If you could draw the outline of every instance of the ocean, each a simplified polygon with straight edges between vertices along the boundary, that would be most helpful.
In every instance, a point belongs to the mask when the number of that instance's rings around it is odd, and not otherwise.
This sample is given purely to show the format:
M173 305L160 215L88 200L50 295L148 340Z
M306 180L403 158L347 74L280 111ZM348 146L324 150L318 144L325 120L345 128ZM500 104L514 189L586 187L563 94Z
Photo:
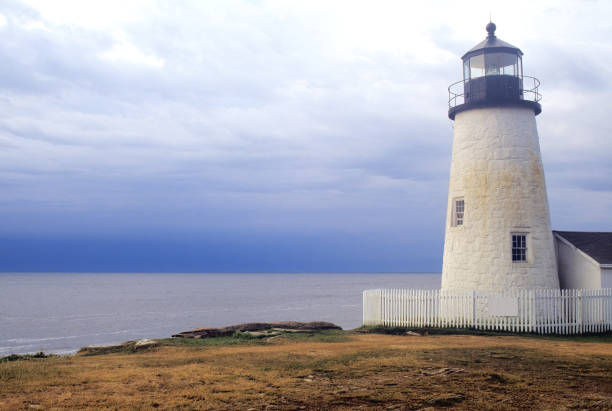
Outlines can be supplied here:
M0 356L43 351L48 353L67 354L89 345L108 345L141 338L164 338L176 333L202 327L215 327L248 322L285 321L330 321L348 330L361 325L362 290L377 288L409 288L432 289L440 287L441 275L412 273L400 274L345 273L287 274L273 273L224 274L92 273L0 273Z

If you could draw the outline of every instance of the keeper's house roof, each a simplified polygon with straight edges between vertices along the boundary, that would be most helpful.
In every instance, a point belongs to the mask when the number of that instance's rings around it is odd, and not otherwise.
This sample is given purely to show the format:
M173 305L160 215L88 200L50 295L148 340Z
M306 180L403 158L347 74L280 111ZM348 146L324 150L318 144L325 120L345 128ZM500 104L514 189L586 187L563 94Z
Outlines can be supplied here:
M612 232L585 232L563 231L554 231L555 234L563 238L588 255L600 264L605 265L612 264Z

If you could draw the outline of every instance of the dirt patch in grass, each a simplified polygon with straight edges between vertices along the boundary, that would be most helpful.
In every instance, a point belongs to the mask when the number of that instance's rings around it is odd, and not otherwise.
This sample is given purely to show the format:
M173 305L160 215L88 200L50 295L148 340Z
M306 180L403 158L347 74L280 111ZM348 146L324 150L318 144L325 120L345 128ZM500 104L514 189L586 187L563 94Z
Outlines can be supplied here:
M226 345L178 345L162 340L150 349L131 352L121 351L106 355L42 358L35 361L14 361L0 363L0 409L54 409L242 409L246 410L335 409L444 409L608 409L612 409L612 350L608 343L541 339L511 336L440 335L418 336L403 336L332 332L323 336L285 336L265 342L258 340Z

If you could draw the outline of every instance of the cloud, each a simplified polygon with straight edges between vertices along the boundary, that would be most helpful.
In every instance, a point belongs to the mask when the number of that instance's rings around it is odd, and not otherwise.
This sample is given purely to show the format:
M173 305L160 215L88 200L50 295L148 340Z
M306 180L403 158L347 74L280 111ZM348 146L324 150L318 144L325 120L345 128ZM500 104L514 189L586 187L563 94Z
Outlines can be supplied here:
M108 50L97 55L104 60L108 60L112 62L122 62L122 61L134 64L141 64L157 68L161 68L165 64L164 60L152 55L146 55L135 46L132 44L124 40L115 44Z
M2 234L111 236L119 237L140 233L149 238L173 233L232 233L233 237L260 241L263 234L341 238L344 232L373 247L379 235L386 235L409 249L405 262L425 253L434 262L442 242L453 124L446 116L447 86L461 77L460 55L484 37L483 19L460 4L444 2L434 7L392 1L378 6L367 2L326 2L288 3L281 1L201 3L129 2L4 2L0 22L0 171ZM538 118L550 198L562 203L551 206L554 228L600 225L600 230L612 229L609 213L599 207L577 219L573 207L589 209L588 199L607 200L610 150L607 105L612 54L603 38L609 33L606 3L583 5L560 2L530 3L530 14L514 4L494 6L499 36L524 50L526 72L542 79L543 113ZM562 201L562 195L579 190L591 193L571 202ZM416 249L410 243L415 236L424 239ZM577 16L590 23L568 25Z

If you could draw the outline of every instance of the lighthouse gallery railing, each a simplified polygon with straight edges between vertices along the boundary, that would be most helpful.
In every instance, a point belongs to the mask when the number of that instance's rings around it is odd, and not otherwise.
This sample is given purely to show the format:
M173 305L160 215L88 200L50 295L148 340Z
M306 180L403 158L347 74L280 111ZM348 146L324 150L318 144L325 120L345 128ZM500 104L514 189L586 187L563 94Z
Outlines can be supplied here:
M522 90L521 99L530 101L541 102L542 96L539 92L540 81L534 77L524 75L522 78ZM448 88L449 98L448 103L450 108L452 108L465 103L465 87L464 87L466 80L461 80L451 84Z
M546 334L574 334L607 332L612 330L612 289L582 290L537 289L500 293L488 293L475 291L423 290L395 289L380 289L363 291L363 326L409 327L465 328Z

